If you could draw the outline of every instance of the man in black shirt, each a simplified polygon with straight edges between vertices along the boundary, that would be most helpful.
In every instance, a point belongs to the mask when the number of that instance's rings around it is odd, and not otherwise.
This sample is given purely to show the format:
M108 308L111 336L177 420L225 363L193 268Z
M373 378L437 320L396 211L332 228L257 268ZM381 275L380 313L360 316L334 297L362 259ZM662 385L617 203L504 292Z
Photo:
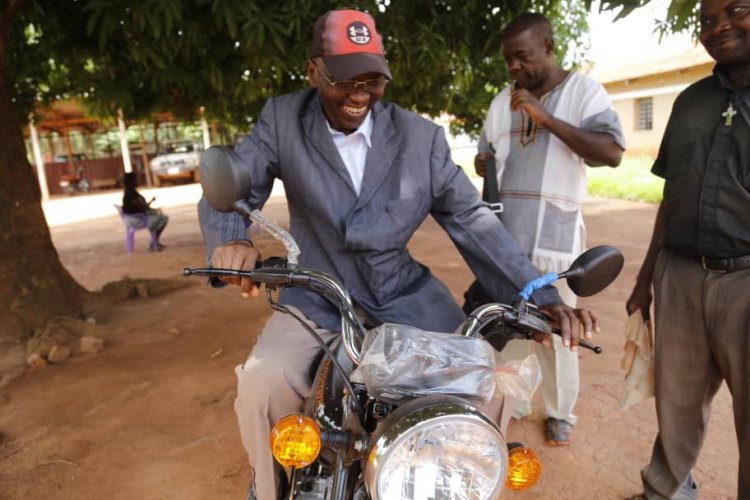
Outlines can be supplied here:
M640 310L647 317L651 299L650 288L653 280L655 300L656 338L655 378L656 382L656 405L659 428L650 463L642 471L645 498L697 498L697 487L690 472L698 457L708 422L711 402L724 379L732 395L740 456L737 498L750 499L750 307L750 0L704 0L701 5L701 42L717 64L713 75L690 86L677 98L652 172L665 178L664 199L658 211L651 243L626 309L631 313Z

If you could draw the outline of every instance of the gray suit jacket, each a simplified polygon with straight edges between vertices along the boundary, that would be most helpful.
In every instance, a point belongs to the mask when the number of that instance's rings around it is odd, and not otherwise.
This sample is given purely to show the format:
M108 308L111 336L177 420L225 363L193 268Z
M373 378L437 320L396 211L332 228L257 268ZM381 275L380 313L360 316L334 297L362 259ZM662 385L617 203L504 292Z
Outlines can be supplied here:
M442 127L390 103L377 102L372 108L373 130L359 197L329 132L316 89L269 99L252 131L237 149L252 177L253 191L248 203L258 209L268 200L275 177L283 180L290 216L290 231L301 248L300 266L330 273L341 280L355 301L375 323L388 322L407 324L434 331L453 332L465 318L446 286L408 254L407 241L430 213L447 232L483 286L497 299L510 300L526 281L539 275L480 196L463 171L453 163ZM216 245L247 237L247 226L238 215L218 213L202 199L198 210L209 257ZM287 289L282 292L280 301L297 307L320 326L336 331L340 328L338 315L324 299L302 289ZM533 297L538 305L561 301L553 288L539 290Z

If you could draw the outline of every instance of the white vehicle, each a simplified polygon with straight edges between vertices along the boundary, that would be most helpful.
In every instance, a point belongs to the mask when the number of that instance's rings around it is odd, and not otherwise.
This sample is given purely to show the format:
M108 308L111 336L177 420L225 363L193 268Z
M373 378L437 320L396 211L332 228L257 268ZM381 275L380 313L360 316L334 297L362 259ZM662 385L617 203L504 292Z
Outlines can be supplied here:
M200 145L190 140L181 140L167 143L164 154L157 156L151 160L150 165L155 185L160 186L166 181L184 180L196 182L199 180L199 173L198 169L202 148Z

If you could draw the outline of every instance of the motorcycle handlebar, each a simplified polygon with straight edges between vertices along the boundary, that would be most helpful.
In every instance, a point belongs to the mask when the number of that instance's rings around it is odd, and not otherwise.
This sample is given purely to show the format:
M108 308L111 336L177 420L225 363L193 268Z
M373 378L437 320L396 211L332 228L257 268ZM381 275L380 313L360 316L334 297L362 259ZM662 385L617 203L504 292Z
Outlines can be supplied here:
M583 338L579 338L578 346L582 347L592 351L596 354L600 354L604 351L602 347L591 342ZM551 333L561 336L561 331L557 328L553 328Z
M248 271L219 268L183 268L183 276L203 276L220 278L223 277L248 277L258 283L274 285L301 286L306 286L311 278L302 271L273 268L267 269L260 266L257 270Z
M487 304L476 309L465 322L461 335L473 337L478 336L485 326L494 321L498 321L506 325L511 326L528 333L528 338L532 332L561 335L560 329L545 315L533 305L527 305L524 300L523 303L512 306L501 304ZM578 345L599 354L603 352L603 348L585 339L579 339Z
M273 258L259 263L255 270L250 271L218 268L183 268L183 276L232 277L247 277L258 283L280 286L300 286L311 290L325 297L337 307L341 316L342 333L343 343L348 356L355 365L359 365L361 361L361 347L363 343L365 331L355 312L350 295L342 285L333 277L325 273L313 270L298 268L291 269L285 266L283 262ZM265 267L266 262L274 267Z
M326 297L334 303L342 315L342 330L345 349L351 360L358 366L361 359L361 347L365 332L355 313L350 296L341 284L332 277L322 272L300 268L290 269L277 259L271 259L259 263L255 270L250 271L216 268L184 268L183 276L195 275L213 277L248 277L258 283L281 286L299 286L309 289ZM488 304L479 308L471 314L465 323L461 335L476 337L484 327L493 321L499 321L510 326L517 326L526 331L532 330L540 333L561 335L561 331L546 316L533 306L526 305L524 300L523 308L499 304ZM597 354L603 353L603 348L585 339L579 339L579 346L590 350ZM266 263L273 267L265 267Z
M528 313L537 319L541 320L547 324L549 333L561 336L561 331L558 325L553 322L540 311L535 308L533 309L528 309ZM600 346L595 344L584 338L579 338L578 346L591 350L596 354L601 354L604 349Z

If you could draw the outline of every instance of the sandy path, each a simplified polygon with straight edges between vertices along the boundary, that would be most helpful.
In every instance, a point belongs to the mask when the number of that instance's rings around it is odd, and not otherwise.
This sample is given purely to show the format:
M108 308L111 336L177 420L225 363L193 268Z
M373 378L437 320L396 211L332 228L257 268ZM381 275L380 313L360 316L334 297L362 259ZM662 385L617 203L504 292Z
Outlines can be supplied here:
M5 435L0 445L0 499L193 499L242 498L249 478L232 411L235 386L233 367L244 359L270 308L261 300L244 300L233 290L210 290L198 279L191 279L188 287L165 296L129 300L107 317L115 332L102 353L76 357L65 364L34 370L0 391L0 430ZM511 424L511 437L536 447L544 464L544 476L537 488L522 495L528 498L617 499L640 490L639 470L648 457L656 430L653 400L626 411L618 409L625 391L620 368L624 305L647 242L655 210L652 205L595 199L586 205L590 244L617 244L626 255L626 270L606 292L583 302L600 314L604 330L597 340L606 348L601 356L581 351L582 394L576 411L580 419L570 448L549 448L543 445L540 415ZM111 207L121 196L117 193L57 200L46 205L54 240L64 264L81 283L92 290L123 276L179 279L181 267L203 265L203 251L194 207L197 185L154 190L171 219L162 241L169 246L163 253L146 252L147 234L137 234L135 255L125 256L123 226ZM732 498L735 494L737 455L729 396L724 386L717 397L708 437L695 472L705 498ZM437 224L428 221L411 243L413 253L446 282L458 299L472 277ZM283 197L273 197L265 212L278 221L286 221ZM258 241L266 256L277 252L277 243L264 236Z

